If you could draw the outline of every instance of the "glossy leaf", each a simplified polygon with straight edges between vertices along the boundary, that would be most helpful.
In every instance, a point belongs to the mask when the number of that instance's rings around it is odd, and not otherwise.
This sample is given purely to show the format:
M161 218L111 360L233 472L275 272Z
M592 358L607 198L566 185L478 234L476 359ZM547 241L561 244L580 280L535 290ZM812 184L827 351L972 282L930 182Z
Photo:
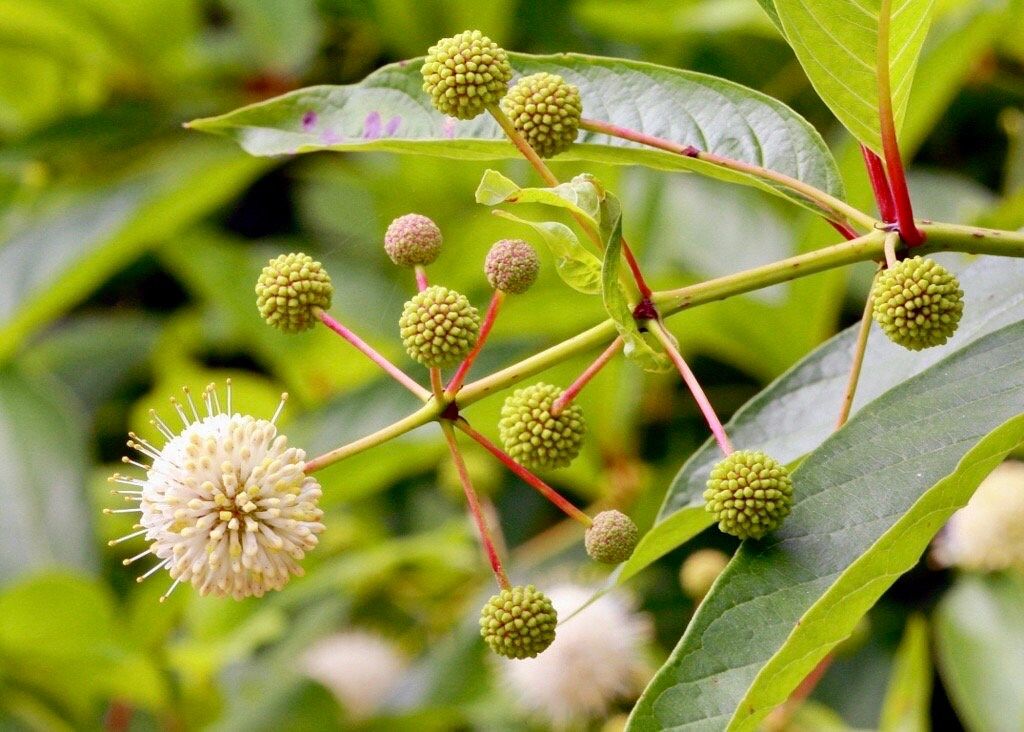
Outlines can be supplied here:
M558 74L579 87L585 105L585 115L779 171L840 197L844 189L830 153L817 132L797 114L778 101L740 85L711 76L633 61L571 54L536 56L509 54L513 66L521 75L544 71ZM422 88L418 58L383 67L354 85L309 87L216 117L195 120L188 125L193 129L228 135L253 155L283 155L324 150L347 151L381 151L435 155L452 158L486 160L518 157L517 152L488 115L460 123L434 110ZM780 194L803 206L807 202L753 176L728 171L693 158L655 150L601 134L582 132L577 143L557 159L646 166L659 169L696 172Z
M475 196L477 202L485 205L492 206L504 203L537 203L565 209L584 218L596 227L600 214L600 204L603 194L597 182L592 176L585 174L577 176L570 181L551 188L522 188L512 180L494 170L486 170L478 187Z
M897 650L881 715L880 732L928 732L930 728L929 718L932 683L932 672L927 621L922 616L916 615L909 618L901 643Z
M898 131L905 112L918 57L930 24L933 0L894 0L890 3L877 0L775 0L775 6L786 36L817 92L841 122L862 142L880 154L882 148L879 122L878 55L881 22L880 13L884 6L891 5L888 36L889 52L888 60L893 110Z
M740 409L725 426L735 445L763 450L785 463L791 463L818 447L832 432L847 379L856 330L853 326L819 347ZM943 347L913 353L893 344L873 325L862 372L871 377L861 379L854 404L854 412L894 386L998 328L1024 318L1024 296L1019 291L1019 284L1024 278L1024 262L1014 259L982 257L961 271L953 264L965 293L964 316L954 337ZM662 518L685 506L703 504L702 495L708 472L719 459L718 447L710 438L684 465L668 491L662 511Z
M827 652L850 633L860 618L896 579L915 564L933 536L955 510L967 502L977 485L1024 437L1024 372L1018 367L1024 357L1024 321L1019 321L974 341L870 403L801 463L794 473L795 499L792 512L780 529L759 542L745 542L698 611L672 655L647 688L632 715L630 729L751 730L801 682Z
M966 575L958 578L955 585L939 604L935 618L935 633L938 667L962 723L970 732L1013 732L1024 728L1024 700L1020 693L1020 674L1024 664L1024 582L1017 575L991 576Z

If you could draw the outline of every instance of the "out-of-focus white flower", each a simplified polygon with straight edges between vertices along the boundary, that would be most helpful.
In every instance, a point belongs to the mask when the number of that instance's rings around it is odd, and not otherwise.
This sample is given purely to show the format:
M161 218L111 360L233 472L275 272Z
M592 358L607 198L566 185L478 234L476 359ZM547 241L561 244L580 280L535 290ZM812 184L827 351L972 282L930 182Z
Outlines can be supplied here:
M557 628L555 640L549 648L533 659L500 661L500 671L512 695L524 707L559 728L604 714L612 703L638 693L644 680L643 646L650 636L650 624L647 617L635 611L627 597L612 593L606 594L573 617L568 617L594 595L592 590L574 583L554 586L548 593L562 621Z
M146 470L145 479L114 475L110 480L128 487L114 492L139 503L137 508L115 510L108 513L136 512L141 515L135 531L111 544L143 535L151 547L123 563L127 564L152 554L160 561L139 578L139 582L165 567L174 581L162 600L182 581L190 581L201 593L240 599L283 587L292 576L304 573L298 562L317 544L317 534L324 529L318 504L322 492L317 480L304 474L305 452L288 446L286 437L277 434L275 423L286 398L285 394L272 420L265 420L231 412L230 381L224 412L212 384L203 392L203 418L186 389L188 410L172 399L184 427L177 435L152 410L153 423L167 440L161 450L130 432L129 445L152 463L124 458L124 462Z
M932 558L941 566L953 566L982 571L996 571L1013 568L1024 571L1024 462L1009 461L997 467L980 485L966 506L954 514L936 539L932 551Z
M364 719L371 716L396 686L406 667L406 658L386 638L364 631L349 631L324 638L309 648L301 658L300 665L302 672L331 691L352 719Z

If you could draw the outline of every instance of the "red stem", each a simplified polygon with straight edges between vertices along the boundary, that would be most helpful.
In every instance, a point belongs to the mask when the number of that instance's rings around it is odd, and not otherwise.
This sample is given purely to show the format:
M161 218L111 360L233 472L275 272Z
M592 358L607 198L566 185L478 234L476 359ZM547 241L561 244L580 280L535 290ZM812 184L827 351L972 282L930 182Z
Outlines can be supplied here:
M622 346L622 338L618 337L612 343L553 403L550 411L552 416L558 416L574 399L586 385L618 352Z
M891 189L881 160L878 155L865 145L861 144L861 149L876 202L882 220L887 223L892 223L896 221L895 205Z
M647 283L644 277L637 261L630 247L623 236L621 239L622 252L632 273L635 282L642 299L648 299L652 296L653 292Z
M507 575L504 570L481 507L479 499L472 485L470 477L463 458L458 448L456 437L450 422L442 421L441 425L453 460L460 478L471 514L475 523L494 575L501 589L511 589L511 584Z
M858 238L857 233L849 226L831 219L827 219L828 223L848 241Z
M734 449L720 420L696 377L668 335L661 323L656 321L647 321L646 326L660 341L690 391L723 453L727 456L733 453Z
M892 0L881 0L879 15L877 63L880 132L884 158L895 206L895 217L901 237L908 247L918 246L924 242L925 237L916 225L898 144L892 103L889 66L889 49Z
M505 297L504 291L495 290L482 323L477 341L452 378L445 390L449 396L454 396L462 386L467 375L484 344L494 324Z
M592 523L592 519L585 513L575 506L547 484L524 467L516 463L514 459L469 425L464 419L460 419L455 425L486 449L514 473L559 508L570 517L589 527Z
M316 309L315 314L325 325L343 338L401 384L423 401L429 399L430 393L416 382L407 374L354 333L321 309Z

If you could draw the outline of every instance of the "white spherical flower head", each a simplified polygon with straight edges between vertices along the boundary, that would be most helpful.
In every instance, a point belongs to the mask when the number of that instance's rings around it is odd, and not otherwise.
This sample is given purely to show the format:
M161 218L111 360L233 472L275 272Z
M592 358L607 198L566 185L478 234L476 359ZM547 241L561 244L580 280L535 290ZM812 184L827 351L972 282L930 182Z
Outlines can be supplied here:
M108 512L139 512L138 530L112 543L143 535L150 548L123 563L127 564L152 554L158 561L138 581L166 568L174 582L162 600L182 581L191 582L202 595L230 596L238 600L284 587L292 576L304 574L299 562L317 543L321 530L320 487L315 478L305 475L305 452L287 445L287 437L278 434L275 424L285 401L286 394L270 421L232 412L229 381L226 412L222 410L212 384L203 393L204 417L185 389L187 409L172 399L184 428L176 434L152 411L153 423L167 440L162 450L131 433L128 445L150 460L151 465L124 457L124 461L147 471L144 479L115 475L111 480L131 488L117 491L139 507Z
M955 566L976 571L999 571L1009 569L1024 571L1024 462L1008 461L997 467L980 485L965 507L956 512L936 539L932 549L932 558L941 566Z
M352 720L363 720L373 715L397 686L406 667L406 659L388 639L365 631L349 631L324 638L310 647L300 659L300 668L308 676L330 690Z
M547 592L561 618L555 639L545 651L534 658L519 660L500 661L500 670L512 695L523 707L557 728L563 728L582 721L603 716L615 701L632 697L641 689L645 679L645 665L642 658L644 645L650 636L651 628L647 618L633 609L628 597L610 592L603 596L574 616L571 616L592 597L593 590L574 584L562 584Z

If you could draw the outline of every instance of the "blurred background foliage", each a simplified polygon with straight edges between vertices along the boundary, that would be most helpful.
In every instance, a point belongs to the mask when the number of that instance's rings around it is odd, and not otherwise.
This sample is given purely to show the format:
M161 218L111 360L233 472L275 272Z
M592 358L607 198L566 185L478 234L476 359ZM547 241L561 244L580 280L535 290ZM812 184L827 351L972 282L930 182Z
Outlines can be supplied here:
M335 282L335 314L387 355L407 365L394 324L413 283L382 254L381 237L390 219L413 210L441 224L447 245L431 276L483 305L489 295L481 271L483 254L497 238L527 235L472 202L484 165L431 159L325 154L279 159L250 159L229 142L184 132L180 123L310 84L353 82L384 62L420 55L436 38L477 26L510 49L540 53L567 51L624 56L717 74L775 95L808 117L834 147L854 205L871 205L858 150L818 101L791 52L753 0L491 0L485 3L391 0L0 0L0 465L0 729L318 729L326 726L392 729L543 729L494 678L472 622L490 580L432 427L323 471L327 533L306 563L308 574L274 596L240 603L199 597L185 586L157 605L168 581L163 573L140 585L120 561L140 550L134 542L106 547L132 520L100 516L128 429L151 434L146 411L182 388L233 378L236 404L256 415L270 415L281 390L292 393L282 427L312 455L367 433L410 411L414 401L326 330L285 338L259 320L251 288L263 262L282 251L303 250L324 261ZM940 0L907 115L904 149L913 159L911 186L921 216L1015 228L1024 225L1024 7L1022 0ZM835 233L801 211L756 192L684 175L590 168L624 199L626 228L655 284L676 286L832 243ZM716 403L727 415L814 346L858 316L871 272L870 265L824 274L688 312L671 323ZM579 503L619 506L649 526L672 474L706 435L698 413L673 377L648 375L615 362L582 395L592 435L582 460L549 478ZM872 614L872 634L858 652L835 663L794 728L875 727L907 616L930 609L955 578L923 566L899 581ZM324 687L302 677L295 658L324 635L356 626L391 639L413 666L387 704L357 724ZM516 579L542 582L546 576L598 584L603 578L584 562L579 533L519 482L476 459L503 526ZM566 290L549 266L530 295L510 300L476 371L479 375L574 333L602 317L594 300ZM717 534L706 534L645 572L630 588L656 628L649 650L653 668L673 646L693 609L676 580L681 560L697 546L732 547ZM1015 579L972 577L961 581L942 619L948 635L977 607L996 604L1020 618L1024 597ZM1021 674L1024 658L1005 649L976 674ZM467 410L473 423L493 436L500 402L493 398ZM941 680L931 698L934 718L955 727ZM544 380L568 384L586 359L556 367ZM1011 637L1024 648L1024 628L1009 619L990 646ZM500 169L520 181L533 180L525 165L506 163ZM566 177L581 169L555 164Z

